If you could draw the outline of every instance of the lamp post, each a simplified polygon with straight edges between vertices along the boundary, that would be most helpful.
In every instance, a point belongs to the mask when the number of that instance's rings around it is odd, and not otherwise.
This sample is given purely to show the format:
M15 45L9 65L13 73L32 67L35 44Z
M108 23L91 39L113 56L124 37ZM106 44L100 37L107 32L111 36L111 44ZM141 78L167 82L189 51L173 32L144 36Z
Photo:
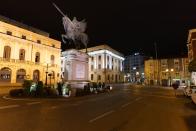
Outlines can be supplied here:
M173 72L175 70L173 69L168 70L170 69L166 69L166 73L167 71L169 76L168 77L169 82L169 86L171 86L171 79L172 81L171 76L171 72Z
M47 81L48 69L48 63L46 69L46 70L45 74L46 73L45 85L47 86Z

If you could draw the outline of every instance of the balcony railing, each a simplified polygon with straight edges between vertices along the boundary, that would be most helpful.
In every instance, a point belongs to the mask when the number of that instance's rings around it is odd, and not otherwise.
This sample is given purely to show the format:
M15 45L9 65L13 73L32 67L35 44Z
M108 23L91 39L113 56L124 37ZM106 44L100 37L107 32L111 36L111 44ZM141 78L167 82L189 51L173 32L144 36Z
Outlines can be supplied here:
M31 65L35 65L44 66L47 64L42 63L29 61L16 59L12 59L4 58L0 57L0 63L2 61L3 62L16 63L14 64L21 63ZM56 64L51 64L50 67L58 67L58 65Z

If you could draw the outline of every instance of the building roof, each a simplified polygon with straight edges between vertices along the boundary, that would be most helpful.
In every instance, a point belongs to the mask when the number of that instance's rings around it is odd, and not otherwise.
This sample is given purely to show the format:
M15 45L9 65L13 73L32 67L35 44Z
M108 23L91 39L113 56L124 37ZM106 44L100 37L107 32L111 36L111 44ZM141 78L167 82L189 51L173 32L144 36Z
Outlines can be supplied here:
M0 21L13 25L19 27L30 31L44 36L47 37L49 37L49 33L46 32L35 28L22 23L18 22L14 20L1 15L0 16Z
M87 48L87 52L91 52L105 49L106 50L108 50L116 54L117 55L122 56L120 57L124 57L125 56L121 53L115 50L109 46L105 44L103 44L101 45L92 47L88 48ZM80 51L85 52L86 50L86 49L83 49Z

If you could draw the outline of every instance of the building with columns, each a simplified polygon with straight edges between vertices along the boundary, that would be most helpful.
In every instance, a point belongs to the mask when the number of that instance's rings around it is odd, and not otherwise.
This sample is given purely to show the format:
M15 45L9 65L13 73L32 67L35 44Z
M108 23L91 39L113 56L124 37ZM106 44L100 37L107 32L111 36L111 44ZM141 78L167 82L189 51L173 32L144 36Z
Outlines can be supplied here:
M45 32L39 30L20 23L5 17L0 16L0 85L20 85L26 79L30 79L36 81L41 81L46 82L46 76L48 79L47 84L56 82L59 78L60 66L61 42L53 39L49 38L49 34Z
M108 46L109 45L102 45L89 48L87 48L88 55L90 56L89 59L89 77L90 81L95 82L115 83L116 83L125 81L124 80L123 65L124 57L122 54ZM87 49L80 50L84 52L87 51L85 50Z

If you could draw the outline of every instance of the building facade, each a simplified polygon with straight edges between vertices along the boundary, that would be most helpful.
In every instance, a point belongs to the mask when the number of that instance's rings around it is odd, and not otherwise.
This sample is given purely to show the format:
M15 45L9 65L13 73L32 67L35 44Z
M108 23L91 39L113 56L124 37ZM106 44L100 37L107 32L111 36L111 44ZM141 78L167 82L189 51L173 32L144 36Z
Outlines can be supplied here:
M189 30L189 31L187 43L189 44L187 44L188 50L188 56L189 62L196 58L196 29L193 29Z
M125 73L126 81L134 83L143 83L144 81L144 62L145 58L143 54L139 53L135 53L131 55L125 57L124 65L124 69Z
M188 84L189 79L190 75L188 69L188 65L189 63L188 58L171 58L169 59L156 59L158 60L150 59L145 61L145 83L148 85L154 85L171 86L172 84L172 83L177 81L181 83L182 82Z
M189 62L194 61L192 60L196 60L196 29L193 29L189 30L189 31L187 43L188 51L188 56ZM195 84L196 86L196 72L191 72L190 81L191 79L192 84Z
M90 47L92 48L87 48L88 54L90 56L89 59L89 77L90 81L95 82L115 83L116 83L125 81L124 80L123 65L124 58L122 54L108 46L109 45L99 45L101 46ZM84 49L85 50L80 50L83 52L87 51Z
M20 85L26 79L30 79L36 81L43 81L44 83L51 84L59 80L60 64L61 42L53 39L49 38L49 34L45 32L39 30L17 22L2 16L0 16L0 85L9 85L11 84L16 85ZM47 83L46 81L47 78Z

